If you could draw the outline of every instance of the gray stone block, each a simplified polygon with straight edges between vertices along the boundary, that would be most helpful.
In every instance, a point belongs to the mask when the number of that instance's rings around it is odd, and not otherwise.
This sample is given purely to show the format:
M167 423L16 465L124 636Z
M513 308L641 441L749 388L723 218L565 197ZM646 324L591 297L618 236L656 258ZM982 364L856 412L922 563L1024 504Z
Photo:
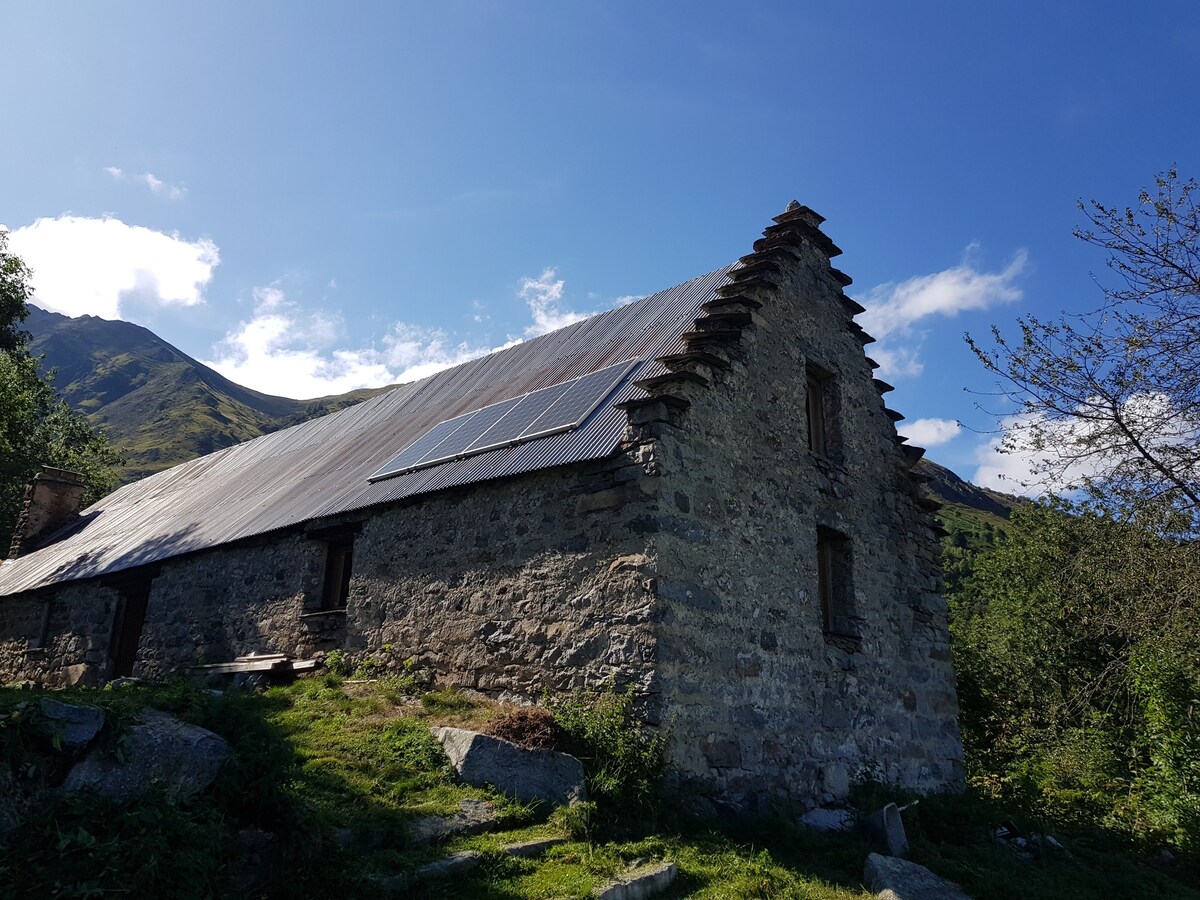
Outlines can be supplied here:
M408 828L412 840L417 843L430 843L443 840L453 836L477 834L492 829L500 819L499 815L492 804L485 800L475 799L467 799L460 802L459 811L448 816L429 816L416 819L409 823Z
M103 727L106 717L105 711L97 707L63 703L46 697L40 701L41 715L61 731L62 741L66 746L73 748L82 748L91 742Z
M941 878L922 866L902 859L872 853L867 858L864 869L864 879L870 890L877 894L877 900L972 900L957 884Z
M806 813L801 819L801 823L808 827L824 831L845 831L852 827L854 819L852 813L844 809L830 809L818 807Z
M461 778L468 783L479 786L489 785L524 803L545 803L556 806L586 800L583 765L576 757L554 751L527 749L505 740L457 728L442 727L432 729Z
M425 880L439 879L464 874L476 868L481 854L473 851L464 851L422 866L417 870L416 875L418 879Z
M87 790L114 802L125 802L160 788L170 800L178 800L194 795L211 784L229 753L229 747L223 738L200 727L183 723L171 716L152 710L145 710L142 722L131 727L124 747L123 758L120 762L98 748L92 750L69 771L62 788L68 792Z
M598 900L642 900L665 890L674 880L678 873L676 864L667 862L649 864L627 873L623 878L608 885L597 893Z

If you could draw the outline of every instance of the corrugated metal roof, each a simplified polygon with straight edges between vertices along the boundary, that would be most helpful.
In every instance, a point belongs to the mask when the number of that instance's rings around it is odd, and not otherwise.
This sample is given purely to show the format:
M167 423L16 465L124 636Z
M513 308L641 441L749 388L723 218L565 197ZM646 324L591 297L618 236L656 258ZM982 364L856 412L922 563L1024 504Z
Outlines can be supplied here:
M350 408L195 459L121 488L84 511L84 526L39 551L0 564L0 596L114 572L337 514L445 489L606 456L617 448L628 419L615 404L645 393L631 382L667 371L655 358L683 350L683 336L730 275L731 266L649 297L395 389ZM633 358L646 360L580 428L370 483L366 479L397 452L440 421Z

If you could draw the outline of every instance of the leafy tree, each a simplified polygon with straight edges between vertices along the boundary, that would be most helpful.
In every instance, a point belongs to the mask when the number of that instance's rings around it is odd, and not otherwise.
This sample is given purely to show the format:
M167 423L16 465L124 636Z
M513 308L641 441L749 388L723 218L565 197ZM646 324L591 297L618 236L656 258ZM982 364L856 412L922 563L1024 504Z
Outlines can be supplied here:
M1095 202L1079 204L1090 225L1076 231L1077 237L1108 252L1107 267L1118 277L1102 285L1103 301L1094 312L1047 321L1030 316L1019 319L1020 339L1009 340L994 328L995 349L985 349L967 337L985 366L1002 377L1004 393L1017 403L1021 414L1008 421L1002 449L1011 452L1031 451L1036 459L1034 474L1050 484L1080 489L1106 508L1126 506L1145 499L1165 500L1186 515L1185 528L1200 533L1200 209L1196 208L1200 188L1194 180L1181 180L1174 169L1157 176L1155 189L1141 192L1136 207L1120 209Z
M27 303L31 296L29 284L30 272L19 257L8 252L8 233L0 230L0 352L12 352L22 347L27 337L20 329L20 325L28 315Z
M28 313L27 302L31 295L30 272L19 258L8 251L7 233L0 231L0 541L6 549L6 539L15 529L26 487L41 465L53 465L82 473L86 485L85 502L92 502L112 489L116 481L112 468L121 460L105 438L59 396L50 382L51 375L41 374L38 360L28 352L28 335L19 328Z
M968 763L974 776L1031 799L1049 813L1109 825L1139 838L1168 841L1179 848L1200 853L1200 574L1200 543L1162 536L1177 531L1176 512L1164 504L1147 505L1125 521L1086 507L1058 501L1014 509L1006 540L976 557L973 573L950 594L953 642Z

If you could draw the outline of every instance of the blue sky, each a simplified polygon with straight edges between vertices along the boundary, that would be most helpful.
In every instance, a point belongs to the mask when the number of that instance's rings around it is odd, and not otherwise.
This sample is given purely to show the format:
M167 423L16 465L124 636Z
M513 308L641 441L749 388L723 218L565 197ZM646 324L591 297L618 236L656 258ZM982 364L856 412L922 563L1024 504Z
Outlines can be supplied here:
M1049 315L1094 307L1104 257L1071 237L1081 196L1124 205L1169 165L1200 176L1200 119L1195 88L1200 6L1186 2L1017 4L907 3L243 3L44 3L0 8L6 71L6 139L0 143L0 222L13 231L12 246L34 265L38 299L47 308L137 321L240 382L275 394L310 396L406 378L710 271L739 257L793 196L828 217L825 230L846 252L836 263L856 280L849 293L871 308L864 323L882 339L868 351L890 369L891 404L909 416L899 429L966 477L993 478L999 470L986 451L995 421L974 406L991 384L961 340L1026 313Z

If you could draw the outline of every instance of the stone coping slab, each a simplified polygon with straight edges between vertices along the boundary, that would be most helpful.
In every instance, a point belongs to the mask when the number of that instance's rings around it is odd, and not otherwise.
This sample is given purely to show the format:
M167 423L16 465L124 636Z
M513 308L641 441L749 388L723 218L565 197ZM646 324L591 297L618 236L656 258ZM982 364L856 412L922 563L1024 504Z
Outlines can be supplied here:
M670 862L657 862L648 864L628 872L620 879L611 883L597 893L598 900L642 900L665 890L674 880L678 873L677 864Z

